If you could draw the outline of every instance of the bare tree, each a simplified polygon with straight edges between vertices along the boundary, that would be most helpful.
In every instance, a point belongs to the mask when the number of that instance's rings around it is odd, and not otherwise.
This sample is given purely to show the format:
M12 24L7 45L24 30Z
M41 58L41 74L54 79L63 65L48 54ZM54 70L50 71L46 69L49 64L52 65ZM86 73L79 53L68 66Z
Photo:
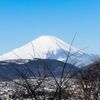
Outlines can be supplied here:
M46 63L44 59L42 67L42 73L41 70L39 67L38 63L34 63L36 64L36 70L34 71L29 65L25 64L24 67L27 69L28 73L22 72L21 70L14 66L14 70L15 70L17 74L20 78L19 80L13 80L14 86L15 95L14 95L17 99L21 100L29 98L32 100L99 100L100 98L100 75L99 77L97 73L94 74L91 70L83 70L81 71L80 69L74 70L73 67L78 62L74 62L72 66L68 69L67 70L67 65L71 57L75 55L75 54L79 52L80 51L74 52L76 53L71 54L72 45L74 41L75 37L75 35L72 41L71 40L71 45L70 45L68 53L67 53L64 51L66 55L66 59L64 63L63 64L60 75L58 78L54 73ZM96 62L89 66L100 66L99 64ZM33 59L34 60L33 56L34 55L34 45L32 43L33 53L33 55L32 54L31 56ZM18 55L13 52L17 57L21 59ZM48 89L47 87L52 87L52 89ZM35 74L35 71L37 71L37 74ZM29 75L31 74L32 76L30 77ZM49 75L51 77L48 77L48 73ZM35 65L31 66L34 67L34 66ZM85 72L86 74L86 75L84 74ZM78 75L78 79L77 77Z

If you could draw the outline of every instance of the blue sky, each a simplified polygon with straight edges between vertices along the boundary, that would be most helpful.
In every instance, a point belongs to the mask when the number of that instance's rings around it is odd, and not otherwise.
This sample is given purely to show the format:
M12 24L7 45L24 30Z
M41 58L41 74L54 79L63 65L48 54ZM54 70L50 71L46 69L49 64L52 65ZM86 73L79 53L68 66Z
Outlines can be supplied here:
M77 32L77 35L73 45L78 48L82 48L86 47L88 48L84 51L91 53L99 53L100 55L100 44L99 46L100 40L100 0L0 0L0 54L6 53L7 52L17 47L19 47L42 35L54 35L69 43L72 39L75 33Z

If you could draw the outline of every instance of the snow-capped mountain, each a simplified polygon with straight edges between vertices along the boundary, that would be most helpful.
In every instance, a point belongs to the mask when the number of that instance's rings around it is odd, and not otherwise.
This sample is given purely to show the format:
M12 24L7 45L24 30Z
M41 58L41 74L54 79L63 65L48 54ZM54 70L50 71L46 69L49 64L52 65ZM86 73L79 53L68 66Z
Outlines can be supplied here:
M87 53L86 55L77 49L73 47L72 47L68 44L66 43L54 36L42 36L25 45L19 48L17 48L14 50L12 50L12 51L1 56L0 55L0 59L1 61L8 60L24 59L30 59L30 60L38 58L41 59L54 59L62 61L65 61L67 56L70 50L70 54L71 56L68 62L73 63L78 62L78 66L80 63L80 65L84 64L84 62L86 63L86 56L89 60L89 56L88 58ZM83 59L84 57L85 59Z

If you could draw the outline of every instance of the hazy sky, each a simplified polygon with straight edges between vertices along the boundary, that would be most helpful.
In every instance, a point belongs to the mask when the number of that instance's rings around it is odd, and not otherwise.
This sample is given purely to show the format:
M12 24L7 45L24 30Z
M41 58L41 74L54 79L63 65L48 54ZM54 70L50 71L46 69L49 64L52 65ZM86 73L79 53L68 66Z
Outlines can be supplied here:
M42 35L54 35L69 43L72 39L75 33L76 31L77 33L77 35L73 45L78 48L81 48L88 47L85 51L89 52L90 53L98 53L100 54L100 9L100 0L0 0L0 54L6 53L7 52L17 47L19 47Z

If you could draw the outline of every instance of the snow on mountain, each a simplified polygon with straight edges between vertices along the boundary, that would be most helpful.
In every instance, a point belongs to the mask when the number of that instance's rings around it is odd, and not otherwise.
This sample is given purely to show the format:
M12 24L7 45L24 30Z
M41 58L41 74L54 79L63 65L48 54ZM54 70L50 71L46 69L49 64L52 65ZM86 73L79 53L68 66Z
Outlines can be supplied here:
M0 59L1 61L6 60L24 59L29 59L31 60L35 58L44 59L54 59L58 60L63 61L66 59L66 55L67 56L69 51L70 45L66 43L54 36L42 36L25 45L19 48L17 48L14 50L1 56L0 55ZM70 56L69 62L73 63L77 62L82 64L83 62L84 64L84 53L81 52L77 49L73 47L71 47L70 51L70 55L74 55L71 57Z

